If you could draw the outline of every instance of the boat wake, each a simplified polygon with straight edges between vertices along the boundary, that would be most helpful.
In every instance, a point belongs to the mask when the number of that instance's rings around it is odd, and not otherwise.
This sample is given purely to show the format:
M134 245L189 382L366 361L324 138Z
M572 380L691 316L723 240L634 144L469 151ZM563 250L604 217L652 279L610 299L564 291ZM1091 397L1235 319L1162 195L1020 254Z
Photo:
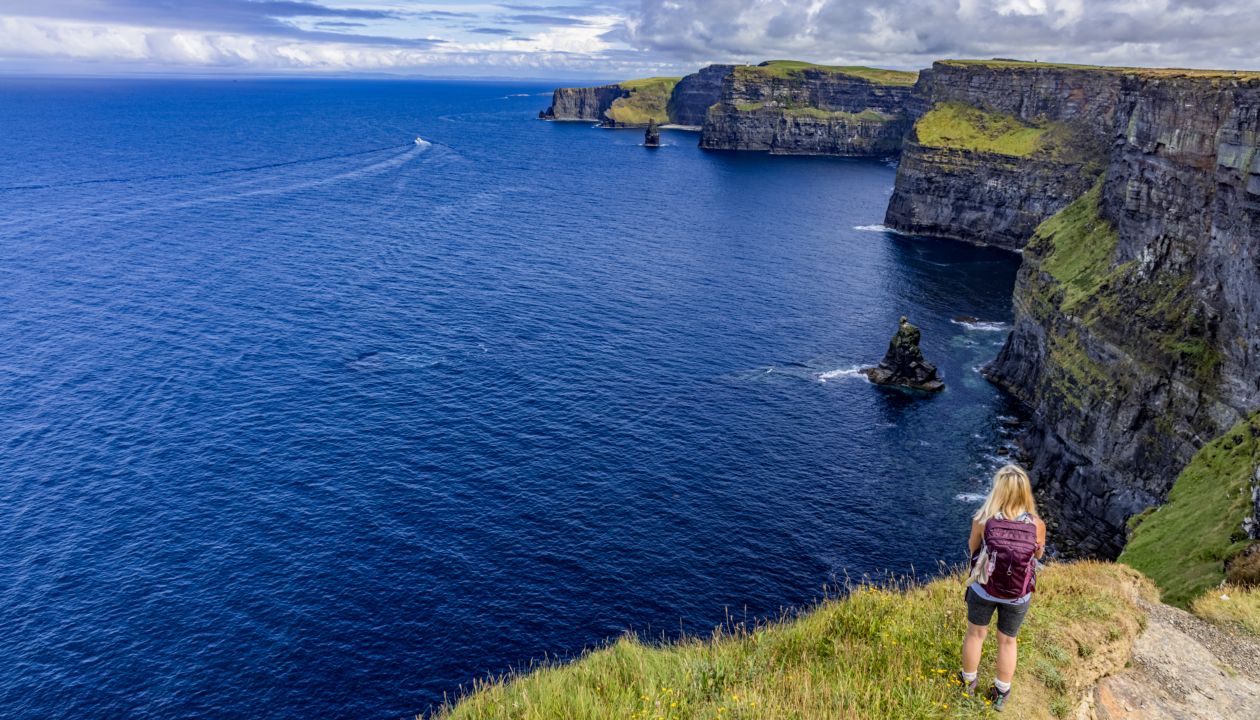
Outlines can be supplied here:
M197 177L208 177L241 173L246 173L292 166L308 164L372 154L409 147L411 145L392 145L364 150L252 166L182 173L123 178L102 178L56 183L29 184L0 187L0 192L65 188L105 184L144 183L142 182L165 181ZM414 144L426 148L431 144L417 137Z

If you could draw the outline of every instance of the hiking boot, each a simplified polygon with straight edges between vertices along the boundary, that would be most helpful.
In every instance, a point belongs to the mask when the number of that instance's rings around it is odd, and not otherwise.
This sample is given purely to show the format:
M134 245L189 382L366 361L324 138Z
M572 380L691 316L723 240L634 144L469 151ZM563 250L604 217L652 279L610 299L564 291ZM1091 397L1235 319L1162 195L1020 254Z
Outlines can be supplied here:
M991 705L994 710L999 712L1003 711L1004 706L1010 695L1010 691L1002 692L995 686L991 686L986 694L986 699Z
M960 671L958 675L958 679L962 687L962 692L965 697L971 697L976 694L978 679L974 679L968 682Z

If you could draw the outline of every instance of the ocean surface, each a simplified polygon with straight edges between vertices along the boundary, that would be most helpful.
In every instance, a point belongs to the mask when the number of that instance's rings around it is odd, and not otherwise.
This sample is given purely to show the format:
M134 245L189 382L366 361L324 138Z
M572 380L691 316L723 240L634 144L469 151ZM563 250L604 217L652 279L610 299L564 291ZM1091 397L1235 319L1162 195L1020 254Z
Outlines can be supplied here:
M548 102L545 85L344 81L4 80L0 81L0 661L0 707L5 718L398 718L424 712L474 679L581 651L630 630L655 639L806 606L849 577L939 573L938 563L961 561L968 520L1009 432L1001 418L1020 412L976 373L1003 342L1018 257L1001 251L898 236L879 228L896 170L885 162L700 152L693 133L665 131L663 149L643 149L641 133L532 119ZM949 388L937 397L919 397L871 386L853 370L879 360L902 313L923 328L925 353L939 365Z

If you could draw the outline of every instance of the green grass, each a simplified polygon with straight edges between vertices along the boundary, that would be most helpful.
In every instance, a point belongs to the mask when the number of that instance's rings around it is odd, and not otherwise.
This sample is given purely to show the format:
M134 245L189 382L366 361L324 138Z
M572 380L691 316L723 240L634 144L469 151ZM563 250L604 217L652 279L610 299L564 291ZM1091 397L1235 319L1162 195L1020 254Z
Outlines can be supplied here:
M1247 547L1248 542L1241 532L1241 524L1250 507L1250 481L1260 462L1260 413L1256 413L1201 449L1181 473L1170 491L1168 502L1146 517L1135 529L1119 560L1141 571L1156 583L1165 602L1184 607L1225 579L1224 562Z
M834 66L822 65L800 61L780 60L771 60L755 66L742 66L735 68L736 72L748 77L755 76L784 78L786 79L802 77L805 71L812 71L846 75L882 85L903 86L912 86L918 79L918 71L902 71L861 66Z
M896 119L891 116L869 108L857 113L841 111L830 111L812 107L796 107L783 109L783 113L788 116L809 117L821 119L836 119L853 121L886 122Z
M1041 268L1052 276L1062 287L1065 293L1064 311L1070 312L1075 304L1097 292L1103 280L1107 277L1118 240L1114 226L1100 216L1101 182L1086 193L1038 227L1031 242L1045 245L1046 252L1042 257Z
M793 620L664 645L648 645L627 636L572 663L539 668L528 674L477 684L472 693L437 714L445 720L512 718L518 720L646 720L787 718L801 720L997 717L980 701L962 699L955 677L965 622L961 577L953 576L904 591L861 587L842 600L829 601ZM1044 572L1021 639L1021 656L1011 717L1055 718L1103 673L1121 668L1143 620L1128 589L1148 587L1134 571L1111 563L1054 564ZM986 682L992 675L993 643L989 641L981 670ZM1093 661L1081 664L1081 647L1087 645Z
M623 89L629 91L629 96L615 100L605 114L610 120L619 125L632 126L647 125L650 120L662 125L669 122L667 107L672 92L680 77L653 77L622 82L617 84Z
M1221 588L1215 588L1206 592L1192 603L1191 608L1194 613L1214 623L1260 637L1260 587L1243 588L1229 585Z
M1059 135L1052 134L1050 125L1030 125L1011 115L989 112L961 103L938 103L916 123L914 128L919 143L926 146L985 152L1015 157L1030 157L1036 155L1053 155L1057 144L1052 141Z

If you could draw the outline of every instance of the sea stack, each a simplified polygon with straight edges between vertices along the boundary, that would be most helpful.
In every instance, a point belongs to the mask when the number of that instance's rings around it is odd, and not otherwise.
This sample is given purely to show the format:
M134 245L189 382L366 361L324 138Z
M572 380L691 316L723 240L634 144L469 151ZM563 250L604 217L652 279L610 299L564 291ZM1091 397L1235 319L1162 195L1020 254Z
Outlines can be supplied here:
M878 366L862 370L874 384L898 386L929 392L936 392L944 389L944 383L939 379L936 367L925 360L920 347L920 330L903 315L896 333L890 342L887 352Z
M650 120L645 132L644 147L657 148L661 146L660 135L659 129L654 120Z

